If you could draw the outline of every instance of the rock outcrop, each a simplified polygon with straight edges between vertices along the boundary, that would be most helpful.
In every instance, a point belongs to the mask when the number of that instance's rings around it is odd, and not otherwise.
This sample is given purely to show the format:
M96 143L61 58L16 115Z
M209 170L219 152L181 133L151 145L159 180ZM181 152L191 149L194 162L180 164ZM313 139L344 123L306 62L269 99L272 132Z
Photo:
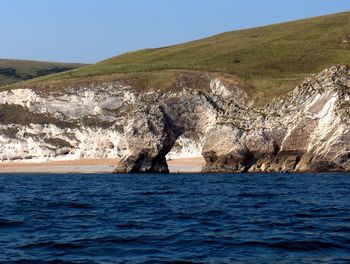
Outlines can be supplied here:
M127 147L129 151L122 160L117 171L124 172L157 172L162 173L169 172L165 156L171 149L179 135L176 128L168 115L167 115L162 107L155 105L143 107L132 113L124 132L125 139L127 143Z
M219 77L208 74L201 75L208 84L209 89L194 89L188 80L182 82L180 89L165 92L158 90L143 92L135 87L120 82L112 81L92 85L67 87L63 89L22 89L0 92L0 161L27 160L40 161L62 159L113 157L123 157L117 172L168 172L166 156L175 157L201 154L206 162L203 172L265 172L350 171L350 69L345 66L334 66L306 80L286 96L276 99L266 107L255 107L244 87L227 82Z
M350 76L350 69L345 66L337 66L326 70L305 81L284 98L276 100L269 106L259 109L248 109L240 124L235 123L236 118L232 116L224 125L217 126L210 132L206 138L203 150L203 155L206 160L205 171L215 172L220 171L280 172L309 171L349 171L349 157L350 141L349 124ZM216 138L220 139L218 144Z

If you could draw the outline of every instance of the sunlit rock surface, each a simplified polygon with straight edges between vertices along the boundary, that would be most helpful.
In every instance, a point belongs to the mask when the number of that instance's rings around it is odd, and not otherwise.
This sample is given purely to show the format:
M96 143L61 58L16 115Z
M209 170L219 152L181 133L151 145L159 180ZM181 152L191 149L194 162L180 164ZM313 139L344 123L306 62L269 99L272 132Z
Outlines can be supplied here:
M40 161L89 158L123 158L117 172L168 172L167 159L203 156L206 162L203 172L267 172L272 171L283 172L306 171L350 171L350 134L349 130L350 110L350 70L345 66L334 66L306 80L283 98L277 98L266 107L256 108L244 88L227 82L217 77L209 79L209 89L195 89L185 85L180 90L164 92L159 90L142 92L134 87L118 82L109 82L91 85L58 89L19 89L0 92L0 161Z

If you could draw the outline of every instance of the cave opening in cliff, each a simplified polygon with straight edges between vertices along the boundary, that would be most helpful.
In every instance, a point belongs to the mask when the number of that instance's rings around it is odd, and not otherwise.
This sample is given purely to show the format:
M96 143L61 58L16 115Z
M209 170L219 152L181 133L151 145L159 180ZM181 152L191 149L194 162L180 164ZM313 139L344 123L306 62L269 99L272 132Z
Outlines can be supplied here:
M192 173L201 172L203 167L205 163L204 159L201 153L202 151L202 140L198 138L190 137L186 134L184 134L177 139L172 147L170 151L166 156L166 159L170 172L188 173Z

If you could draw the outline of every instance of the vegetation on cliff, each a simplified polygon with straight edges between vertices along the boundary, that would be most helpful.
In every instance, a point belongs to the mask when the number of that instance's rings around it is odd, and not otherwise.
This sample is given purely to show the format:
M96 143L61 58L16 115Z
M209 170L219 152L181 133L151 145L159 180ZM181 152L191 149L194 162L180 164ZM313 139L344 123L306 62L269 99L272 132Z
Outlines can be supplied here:
M285 94L290 91L307 76L320 71L325 68L338 64L349 64L350 58L350 12L336 14L238 31L228 32L211 37L179 45L152 49L147 49L128 53L108 59L93 65L66 72L35 79L35 83L41 81L70 80L80 78L112 75L116 78L135 83L140 87L145 89L154 88L166 90L176 88L176 84L184 72L206 72L224 74L233 80L238 80L244 84L251 97L260 103L265 103L274 97Z

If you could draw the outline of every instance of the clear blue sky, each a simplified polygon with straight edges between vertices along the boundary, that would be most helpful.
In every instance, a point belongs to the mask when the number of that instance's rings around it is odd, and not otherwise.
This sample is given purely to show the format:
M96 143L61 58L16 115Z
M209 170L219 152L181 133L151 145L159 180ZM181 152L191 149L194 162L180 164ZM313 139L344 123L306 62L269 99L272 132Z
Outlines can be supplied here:
M264 25L273 23L350 10L350 0L0 0L0 58L27 59L70 62L82 62L91 63L128 51L138 49L164 46L192 40L227 31Z

